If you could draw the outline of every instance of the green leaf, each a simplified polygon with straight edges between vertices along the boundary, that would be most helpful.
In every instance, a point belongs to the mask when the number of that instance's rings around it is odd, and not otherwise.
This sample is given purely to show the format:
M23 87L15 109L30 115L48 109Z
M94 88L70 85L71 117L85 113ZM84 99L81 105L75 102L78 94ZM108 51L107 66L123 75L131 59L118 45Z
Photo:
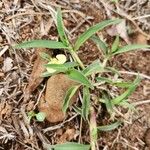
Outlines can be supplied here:
M120 103L118 104L124 108L128 108L128 109L136 111L134 110L136 110L133 104L131 104L126 100L125 100Z
M80 86L73 86L70 88L69 89L66 93L64 100L63 107L63 112L67 112L66 111L69 106L70 101L71 99L74 95Z
M83 117L82 114L82 109L76 106L73 107L73 108L75 112L76 112Z
M48 77L54 74L48 72L48 71L45 72L40 75L42 77Z
M67 47L61 42L54 41L48 40L34 40L30 41L26 41L22 43L15 46L13 47L17 49L24 48L44 48L59 49L65 49L69 48Z
M36 114L35 115L36 118L38 120L36 121L43 122L46 117L46 114L44 112L40 112Z
M150 48L150 45L142 45L138 44L134 44L132 45L127 45L123 47L118 49L118 50L113 53L113 55L122 53L134 50L138 49L149 48Z
M58 7L57 14L57 28L61 41L65 44L63 45L67 45L67 47L69 43L67 37L65 33L64 28L62 17L61 9L59 8Z
M108 52L108 45L97 36L93 35L91 38L102 51L105 56Z
M116 50L117 51L119 44L119 36L116 36L116 37L112 45L111 51L112 51L113 54Z
M82 72L75 69L71 69L71 70L67 72L68 77L73 80L79 83L81 83L81 84L91 88L93 88L92 84L90 82L86 76L84 76L84 74Z
M72 142L67 142L69 143L62 144L58 144L53 146L54 150L89 150L90 149L90 145L85 145Z
M99 129L97 130L104 131L110 131L115 129L118 128L119 125L120 127L121 123L122 122L118 121L114 123L109 125L102 126L96 127Z
M112 102L111 100L112 104L117 105L124 100L125 100L134 92L136 88L139 84L140 83L140 79L138 75L137 77L133 83L124 93L117 97L113 99L112 98Z
M75 43L74 48L75 51L77 51L83 43L87 40L93 35L97 32L110 25L113 25L118 23L122 20L118 19L114 19L116 20L106 20L99 23L91 27L86 31L82 34L81 34Z
M36 115L34 111L29 111L31 112L28 112L27 116L28 116L29 121Z
M113 81L111 79L104 77L98 77L96 78L97 82L105 82L111 84L113 84Z
M83 96L82 109L82 115L85 120L88 120L88 117L90 109L90 93L88 88L86 87L84 87L83 90Z
M127 88L133 84L130 82L124 82L118 81L114 81L108 78L102 77L98 77L96 78L97 82L105 82L110 84L113 85L120 87Z
M93 63L88 66L82 71L85 76L88 76L94 73L96 73L104 71L103 67L102 66L102 65L99 60L95 60L97 61L91 62Z
M49 56L48 54L44 52L41 52L39 53L40 57L41 57L46 60L49 61L51 60L50 54Z
M63 64L46 64L46 66L45 64L46 68L48 68L56 70L58 72L65 72L69 69Z
M48 64L44 65L47 67L45 68L50 68L56 70L58 72L66 72L71 68L78 66L79 65L75 62L66 62L68 63L60 64Z

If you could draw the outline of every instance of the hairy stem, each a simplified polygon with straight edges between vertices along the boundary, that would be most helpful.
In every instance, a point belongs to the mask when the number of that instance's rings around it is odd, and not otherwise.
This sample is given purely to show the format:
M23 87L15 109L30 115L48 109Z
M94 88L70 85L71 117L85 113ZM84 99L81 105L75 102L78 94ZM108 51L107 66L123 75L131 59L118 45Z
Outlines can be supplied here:
M71 50L70 51L70 52L72 56L77 63L79 63L80 67L83 69L85 69L84 65L78 56L75 51Z

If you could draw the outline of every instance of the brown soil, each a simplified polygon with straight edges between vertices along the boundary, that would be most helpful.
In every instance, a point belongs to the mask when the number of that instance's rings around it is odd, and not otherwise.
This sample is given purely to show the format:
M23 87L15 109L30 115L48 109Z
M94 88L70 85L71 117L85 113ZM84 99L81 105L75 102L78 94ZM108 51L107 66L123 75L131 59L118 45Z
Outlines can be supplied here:
M11 49L11 45L12 45L25 40L32 39L38 39L45 38L54 40L59 38L57 36L57 31L52 18L49 13L50 9L48 6L55 8L59 5L64 10L70 10L63 14L65 21L66 28L68 29L70 41L74 41L80 33L90 26L107 18L117 16L119 16L107 8L107 5L102 5L101 1L79 0L62 0L44 1L40 0L37 2L24 0L16 1L12 1L6 0L5 3L0 1L0 19L1 23L0 30L0 98L0 149L5 150L43 150L44 148L43 143L53 144L66 142L67 141L80 141L83 143L89 143L89 129L85 121L80 128L80 118L72 109L68 112L67 117L63 122L57 123L50 123L47 121L40 123L33 118L30 124L28 121L27 116L27 112L33 110L37 111L37 103L41 97L45 92L46 83L48 84L51 79L45 79L34 91L26 103L24 100L24 92L29 82L29 77L32 71L33 64L32 60L35 54L36 49L20 50ZM136 112L130 112L118 108L123 114L123 118L118 114L117 118L121 118L124 122L123 125L114 131L108 132L101 132L98 138L98 144L99 150L105 149L114 150L146 150L150 149L150 135L149 131L150 125L150 107L149 103L144 103L144 100L150 100L150 80L143 78L136 91L129 99L130 102L138 103L136 107L138 111ZM143 52L139 51L119 55L111 60L110 64L119 70L133 72L139 72L150 76L150 63L149 59L150 51L145 51ZM129 2L125 1L120 2L117 7L124 9L125 13L131 15L131 18L149 14L149 10L150 2L145 0L140 2L134 0ZM88 41L78 52L85 65L90 63L97 58L102 59L102 55L92 41ZM98 125L104 125L112 122L109 116L102 106L96 105L95 108L101 114L97 114ZM135 19L135 21L144 32L148 34L150 30L148 22L149 22L149 18ZM98 34L111 44L114 37L110 37L105 30ZM127 74L121 74L121 77L126 80L130 80L135 78L134 76ZM5 59L12 60L6 63L6 69L3 69ZM114 92L119 93L120 89L110 89L110 92ZM128 28L132 27L131 22L127 21ZM113 9L117 9L111 2L110 5ZM65 117L60 115L59 121ZM133 27L132 32L136 32ZM54 51L54 53L59 53L59 51ZM75 10L76 12L71 12L71 10ZM133 41L133 37L129 39ZM57 84L53 84L57 87ZM47 96L50 97L51 94Z

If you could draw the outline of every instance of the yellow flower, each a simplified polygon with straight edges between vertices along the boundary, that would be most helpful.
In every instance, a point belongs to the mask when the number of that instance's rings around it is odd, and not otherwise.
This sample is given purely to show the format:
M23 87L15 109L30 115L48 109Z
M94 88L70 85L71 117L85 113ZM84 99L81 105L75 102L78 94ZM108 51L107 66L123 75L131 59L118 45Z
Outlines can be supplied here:
M56 55L56 58L52 58L51 61L47 64L64 64L67 60L66 56L63 54L60 54ZM54 73L56 70L48 67L46 68L49 73Z

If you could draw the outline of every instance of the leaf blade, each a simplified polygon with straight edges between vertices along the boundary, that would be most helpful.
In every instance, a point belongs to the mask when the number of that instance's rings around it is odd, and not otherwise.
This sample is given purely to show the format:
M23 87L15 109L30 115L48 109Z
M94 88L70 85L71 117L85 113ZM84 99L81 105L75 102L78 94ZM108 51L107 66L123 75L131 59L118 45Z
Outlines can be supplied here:
M108 50L108 45L97 36L94 36L94 34L91 38L92 41L96 43L97 46L101 49L105 56L106 54L107 56Z
M75 69L71 69L73 70L70 70L67 74L70 79L74 80L79 83L88 87L93 88L93 87L87 77L86 76L85 77L83 73Z
M67 47L61 42L56 41L44 40L33 40L31 41L26 41L20 44L14 46L14 48L18 49L23 48L45 48L60 49L65 49L69 48Z
M69 107L69 103L71 99L78 89L79 88L79 84L78 86L72 86L72 87L67 90L69 91L67 91L64 99L63 108L62 107L63 112L66 112L68 107Z
M122 123L119 121L116 122L110 125L101 126L97 127L99 129L97 130L104 131L110 131L115 129Z
M140 82L140 79L138 75L137 77L133 83L124 93L117 97L113 99L112 98L112 102L111 100L112 104L117 105L121 102L129 97L133 92L133 90L134 92L136 88Z
M69 143L62 144L58 144L54 146L54 150L89 150L90 149L90 145L85 145L72 142L67 142Z
M83 90L83 97L82 110L82 115L85 120L88 120L88 117L90 109L90 93L88 88L86 87L84 87Z
M85 76L88 76L92 74L92 73L96 73L99 72L104 71L104 70L102 66L102 65L99 60L97 60L93 62L82 71Z
M69 42L66 35L64 30L64 26L62 16L61 10L62 9L58 8L57 13L57 27L58 33L62 42L66 45L70 44L69 43Z
M113 53L113 55L122 53L127 52L138 49L149 48L150 48L150 45L143 45L137 44L133 44L131 45L127 45L123 47L118 49L117 51Z
M79 37L75 43L74 48L75 51L77 51L84 42L97 32L110 25L113 25L118 23L122 20L118 19L114 19L116 20L106 20L99 23L91 27L85 32L79 36Z

